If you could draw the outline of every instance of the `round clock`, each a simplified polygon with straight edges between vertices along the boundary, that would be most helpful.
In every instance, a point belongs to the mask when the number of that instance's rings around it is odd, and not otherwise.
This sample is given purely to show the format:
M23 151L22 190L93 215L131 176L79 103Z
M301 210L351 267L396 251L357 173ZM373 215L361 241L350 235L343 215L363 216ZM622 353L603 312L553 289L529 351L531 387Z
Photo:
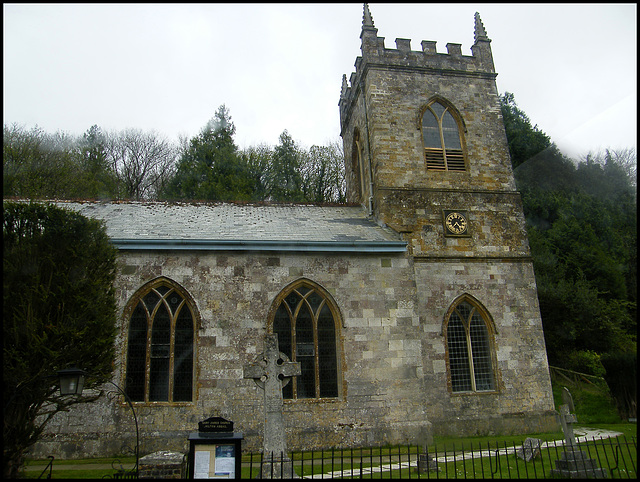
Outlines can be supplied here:
M456 212L451 212L446 216L445 220L445 224L447 228L451 233L456 234L462 234L466 232L467 228L467 221L464 215L460 213Z

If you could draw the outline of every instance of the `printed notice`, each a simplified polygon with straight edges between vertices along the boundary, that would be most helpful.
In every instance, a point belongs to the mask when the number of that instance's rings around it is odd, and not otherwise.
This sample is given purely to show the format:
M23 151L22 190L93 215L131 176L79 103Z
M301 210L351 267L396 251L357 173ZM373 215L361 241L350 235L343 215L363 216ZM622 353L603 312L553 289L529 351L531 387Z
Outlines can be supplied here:
M210 458L211 451L195 451L194 470L194 478L209 478Z
M216 447L215 454L215 477L222 477L235 478L235 447L232 445L220 445Z

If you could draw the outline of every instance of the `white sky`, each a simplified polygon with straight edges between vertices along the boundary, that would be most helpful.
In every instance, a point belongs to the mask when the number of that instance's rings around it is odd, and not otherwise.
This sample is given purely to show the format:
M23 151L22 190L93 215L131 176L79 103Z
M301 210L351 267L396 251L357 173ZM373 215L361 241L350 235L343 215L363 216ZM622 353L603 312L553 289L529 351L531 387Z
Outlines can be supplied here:
M296 142L306 147L339 139L338 101L343 73L349 78L360 50L363 4L3 4L3 124L17 123L31 129L36 124L48 132L62 131L79 136L95 123L107 131L131 127L149 131L154 130L176 141L179 135L196 136L222 103L227 105L236 128L236 142L241 148L264 143L274 146L285 128ZM512 92L519 107L566 153L576 156L597 149L635 147L637 139L637 13L635 4L397 4L369 4L375 25L387 48L395 48L395 38L411 39L412 50L421 50L421 40L437 40L437 52L446 53L446 43L461 43L463 55L471 55L475 11L479 11L492 46L499 93Z

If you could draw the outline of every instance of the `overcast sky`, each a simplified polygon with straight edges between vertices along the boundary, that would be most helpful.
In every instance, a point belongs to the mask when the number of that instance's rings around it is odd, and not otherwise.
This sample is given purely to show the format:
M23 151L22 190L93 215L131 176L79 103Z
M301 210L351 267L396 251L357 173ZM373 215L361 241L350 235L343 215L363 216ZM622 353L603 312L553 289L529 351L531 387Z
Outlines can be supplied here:
M236 142L241 148L262 143L275 145L284 129L303 147L339 140L338 102L343 74L349 78L360 50L363 4L332 4L4 4L3 107L4 124L17 123L31 129L36 124L48 132L62 131L79 136L95 123L106 131L133 128L162 133L172 140L197 135L221 104L227 105L236 128ZM437 52L446 53L446 43L461 43L463 55L472 55L474 12L479 11L492 46L499 93L512 92L519 107L563 150L575 157L597 149L635 147L637 138L637 65L636 4L390 4L369 4L375 25L387 48L395 48L395 38L411 39L411 50L421 50L421 40L437 40Z

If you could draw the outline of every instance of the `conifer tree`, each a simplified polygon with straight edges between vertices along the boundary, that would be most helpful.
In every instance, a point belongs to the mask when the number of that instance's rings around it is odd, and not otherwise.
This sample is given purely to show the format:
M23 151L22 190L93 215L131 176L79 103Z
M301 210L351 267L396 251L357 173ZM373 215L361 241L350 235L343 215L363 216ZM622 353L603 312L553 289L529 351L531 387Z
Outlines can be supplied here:
M111 244L101 222L51 205L35 203L3 202L3 477L15 478L24 459L24 452L38 440L47 424L56 413L68 410L70 405L96 400L99 394L74 397L60 395L56 374L58 370L74 366L88 372L85 388L96 388L110 379L113 368L116 310L116 304L113 284L116 272L116 250Z
M282 202L300 202L304 201L304 194L302 188L302 176L300 171L301 165L301 154L294 141L286 130L279 136L279 143L274 149L270 180L271 188L271 196L272 200Z
M221 201L240 200L249 200L252 196L252 181L245 160L240 155L233 139L235 128L228 111L225 105L221 105L216 112L214 117L204 126L199 135L191 139L189 145L183 153L178 163L176 173L162 197L168 198Z

